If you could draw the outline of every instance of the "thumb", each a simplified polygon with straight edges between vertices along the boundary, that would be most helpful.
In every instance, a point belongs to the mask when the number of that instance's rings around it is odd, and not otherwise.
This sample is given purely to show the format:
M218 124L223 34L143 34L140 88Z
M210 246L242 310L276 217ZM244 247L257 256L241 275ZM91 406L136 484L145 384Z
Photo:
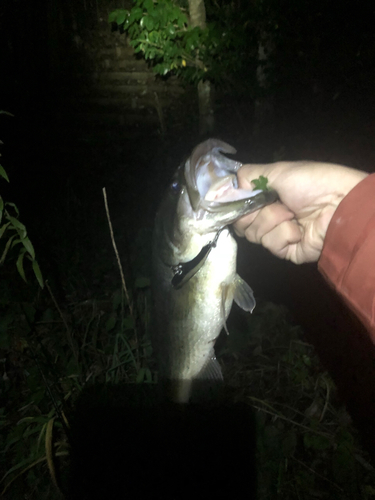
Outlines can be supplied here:
M239 188L246 189L252 189L255 187L252 181L257 179L261 176L267 177L267 175L270 169L270 165L264 164L244 164L237 173Z

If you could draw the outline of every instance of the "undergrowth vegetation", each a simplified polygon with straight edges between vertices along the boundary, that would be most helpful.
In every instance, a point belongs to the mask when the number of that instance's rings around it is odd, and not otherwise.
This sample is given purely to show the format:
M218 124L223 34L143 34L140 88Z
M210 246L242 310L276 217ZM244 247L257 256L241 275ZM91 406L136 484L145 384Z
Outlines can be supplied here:
M31 498L60 498L55 482L63 492L69 461L69 417L84 386L98 382L117 383L153 383L156 377L150 360L151 348L145 331L149 312L149 295L147 287L133 290L132 297L137 296L140 313L130 313L122 290L114 290L111 300L94 299L72 305L65 311L60 310L52 295L36 292L33 299L12 301L2 288L1 307L2 315L1 344L3 401L1 410L3 455L1 461L5 472L1 482L4 498L17 499L26 494ZM315 498L370 499L375 497L375 473L345 410L338 400L332 380L321 368L311 345L304 342L300 329L289 323L285 309L270 303L263 303L249 320L248 331L233 332L220 356L231 397L235 400L245 402L253 407L257 424L258 499L278 498L283 499Z
M257 437L258 498L262 500L270 498L287 499L370 499L375 497L375 471L367 454L363 451L358 433L352 424L351 419L338 397L336 388L329 374L322 368L311 344L306 342L300 327L293 325L285 308L265 301L258 305L252 316L247 318L248 328L241 331L233 331L220 356L226 369L224 376L238 399L251 405L255 411L257 426Z
M86 384L128 382L132 383L153 382L153 375L147 364L151 348L145 333L149 322L149 279L136 275L129 291L123 278L121 288L105 291L99 296L87 296L88 285L82 270L89 255L90 244L87 235L86 214L84 210L77 211L79 200L68 199L63 219L73 220L73 211L81 215L74 218L76 224L60 225L60 236L54 238L51 232L49 237L56 249L47 269L52 282L44 281L35 256L35 250L20 219L16 204L5 201L0 197L0 253L1 257L0 312L1 403L0 410L1 433L0 438L2 452L0 456L0 491L4 498L60 498L65 489L69 458L70 417L78 397ZM24 265L26 258L31 262L34 279ZM9 182L5 169L0 166L0 177ZM57 270L56 262L61 264Z
M75 402L86 384L127 382L131 383L152 382L153 376L147 364L151 348L143 329L148 311L148 293L139 288L131 295L139 302L142 319L134 309L130 312L122 290L114 290L111 298L104 300L93 299L69 305L62 310L49 288L50 295L37 293L33 300L14 301L6 296L1 297L2 328L1 333L3 401L1 411L3 432L2 437L4 451L2 465L6 471L2 480L3 493L7 493L10 498L20 498L22 491L28 492L31 498L51 498L48 474L58 484L54 477L65 473L69 454L69 417L73 410Z

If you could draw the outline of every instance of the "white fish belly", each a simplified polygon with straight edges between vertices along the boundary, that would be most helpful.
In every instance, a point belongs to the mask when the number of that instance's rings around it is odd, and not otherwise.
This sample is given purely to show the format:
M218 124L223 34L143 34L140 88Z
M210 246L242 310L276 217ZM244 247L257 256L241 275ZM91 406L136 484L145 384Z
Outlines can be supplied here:
M198 376L208 360L214 356L214 343L224 325L224 322L228 316L233 302L233 293L230 286L233 282L236 275L236 266L237 244L227 228L220 233L216 246L211 251L205 263L195 276L179 290L175 290L171 297L169 323L165 325L170 343L171 355L171 372L168 376L174 379L192 379ZM223 302L223 293L225 298Z

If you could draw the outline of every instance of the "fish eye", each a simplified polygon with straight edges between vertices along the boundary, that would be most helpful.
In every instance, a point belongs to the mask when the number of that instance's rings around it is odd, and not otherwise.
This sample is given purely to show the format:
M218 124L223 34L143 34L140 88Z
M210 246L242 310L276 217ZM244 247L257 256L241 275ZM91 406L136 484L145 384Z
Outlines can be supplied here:
M171 191L175 194L179 194L181 189L180 183L176 180L173 180L170 186Z

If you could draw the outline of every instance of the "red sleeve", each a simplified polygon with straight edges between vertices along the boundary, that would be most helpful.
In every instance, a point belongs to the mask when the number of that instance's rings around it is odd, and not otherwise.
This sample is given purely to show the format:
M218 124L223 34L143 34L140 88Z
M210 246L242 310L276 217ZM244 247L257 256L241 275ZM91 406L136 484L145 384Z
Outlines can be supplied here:
M375 344L375 174L371 174L359 183L342 201L338 207L329 225L322 253L318 265L320 271L342 297L368 330Z

